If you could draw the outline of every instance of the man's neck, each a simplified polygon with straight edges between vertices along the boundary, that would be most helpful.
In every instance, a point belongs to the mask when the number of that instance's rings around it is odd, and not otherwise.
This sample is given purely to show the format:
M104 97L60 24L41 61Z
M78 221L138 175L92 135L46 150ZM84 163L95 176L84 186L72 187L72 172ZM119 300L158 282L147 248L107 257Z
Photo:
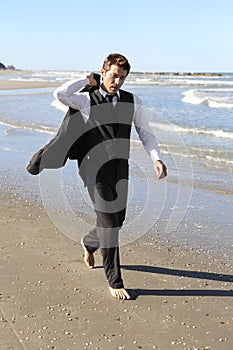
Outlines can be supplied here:
M100 85L100 86L103 91L107 94L110 94L106 89L103 83Z
M100 93L104 94L104 96L108 94L111 95L113 95L118 94L116 95L120 96L120 93L118 89L116 93L110 93L105 89L103 82L102 85L101 83L99 90L100 88Z

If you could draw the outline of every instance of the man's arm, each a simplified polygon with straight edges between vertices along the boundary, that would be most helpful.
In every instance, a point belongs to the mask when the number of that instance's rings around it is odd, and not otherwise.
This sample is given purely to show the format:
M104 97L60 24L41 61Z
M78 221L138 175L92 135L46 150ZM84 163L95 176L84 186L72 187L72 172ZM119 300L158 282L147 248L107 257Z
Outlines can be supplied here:
M150 126L146 117L146 110L143 106L141 100L138 96L134 95L134 103L135 107L134 120L135 127L141 141L145 149L150 156L153 162L155 171L156 171L157 177L159 179L165 178L167 175L167 169L164 163L161 161L159 148L154 134Z
M85 92L81 94L78 93L87 85L94 86L98 84L94 78L93 72L87 76L81 78L77 80L73 80L66 83L57 88L54 92L53 95L56 100L58 100L65 105L72 108L76 110L82 110L86 108L90 107L89 100L89 96L88 92Z

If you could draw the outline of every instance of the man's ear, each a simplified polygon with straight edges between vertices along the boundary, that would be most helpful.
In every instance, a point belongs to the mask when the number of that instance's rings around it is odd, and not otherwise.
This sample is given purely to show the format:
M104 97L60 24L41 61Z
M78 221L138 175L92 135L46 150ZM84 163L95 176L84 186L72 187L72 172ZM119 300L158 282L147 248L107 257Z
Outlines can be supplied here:
M104 76L105 76L106 72L106 70L102 68L101 71L101 75Z

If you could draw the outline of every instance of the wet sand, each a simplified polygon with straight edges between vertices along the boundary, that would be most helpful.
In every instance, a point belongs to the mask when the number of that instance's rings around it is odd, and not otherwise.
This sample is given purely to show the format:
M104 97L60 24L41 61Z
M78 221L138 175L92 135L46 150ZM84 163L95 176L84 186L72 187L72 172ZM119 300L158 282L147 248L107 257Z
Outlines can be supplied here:
M133 297L131 301L118 301L110 296L102 267L101 254L97 253L95 270L89 270L83 262L81 245L72 241L57 231L43 210L27 206L26 202L4 197L0 201L1 219L0 233L1 265L1 276L0 299L1 303L0 342L0 349L99 349L103 350L120 349L157 349L161 350L176 349L202 349L230 350L233 342L233 290L233 273L231 265L194 249L185 249L178 245L169 244L158 239L151 244L145 237L136 242L121 248L122 271L126 287Z

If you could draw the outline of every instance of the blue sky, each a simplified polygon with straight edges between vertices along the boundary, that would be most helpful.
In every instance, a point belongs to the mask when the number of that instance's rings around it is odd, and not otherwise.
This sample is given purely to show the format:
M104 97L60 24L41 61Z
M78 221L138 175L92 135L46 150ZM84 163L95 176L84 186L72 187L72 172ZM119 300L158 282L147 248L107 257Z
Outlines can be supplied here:
M2 2L0 16L0 61L7 65L12 64L20 69L83 70L99 70L105 57L112 52L120 52L127 56L134 71L190 71L233 72L233 47L232 43L233 29L233 0L146 0L142 1L132 0L105 1L101 0L66 0L13 0Z

